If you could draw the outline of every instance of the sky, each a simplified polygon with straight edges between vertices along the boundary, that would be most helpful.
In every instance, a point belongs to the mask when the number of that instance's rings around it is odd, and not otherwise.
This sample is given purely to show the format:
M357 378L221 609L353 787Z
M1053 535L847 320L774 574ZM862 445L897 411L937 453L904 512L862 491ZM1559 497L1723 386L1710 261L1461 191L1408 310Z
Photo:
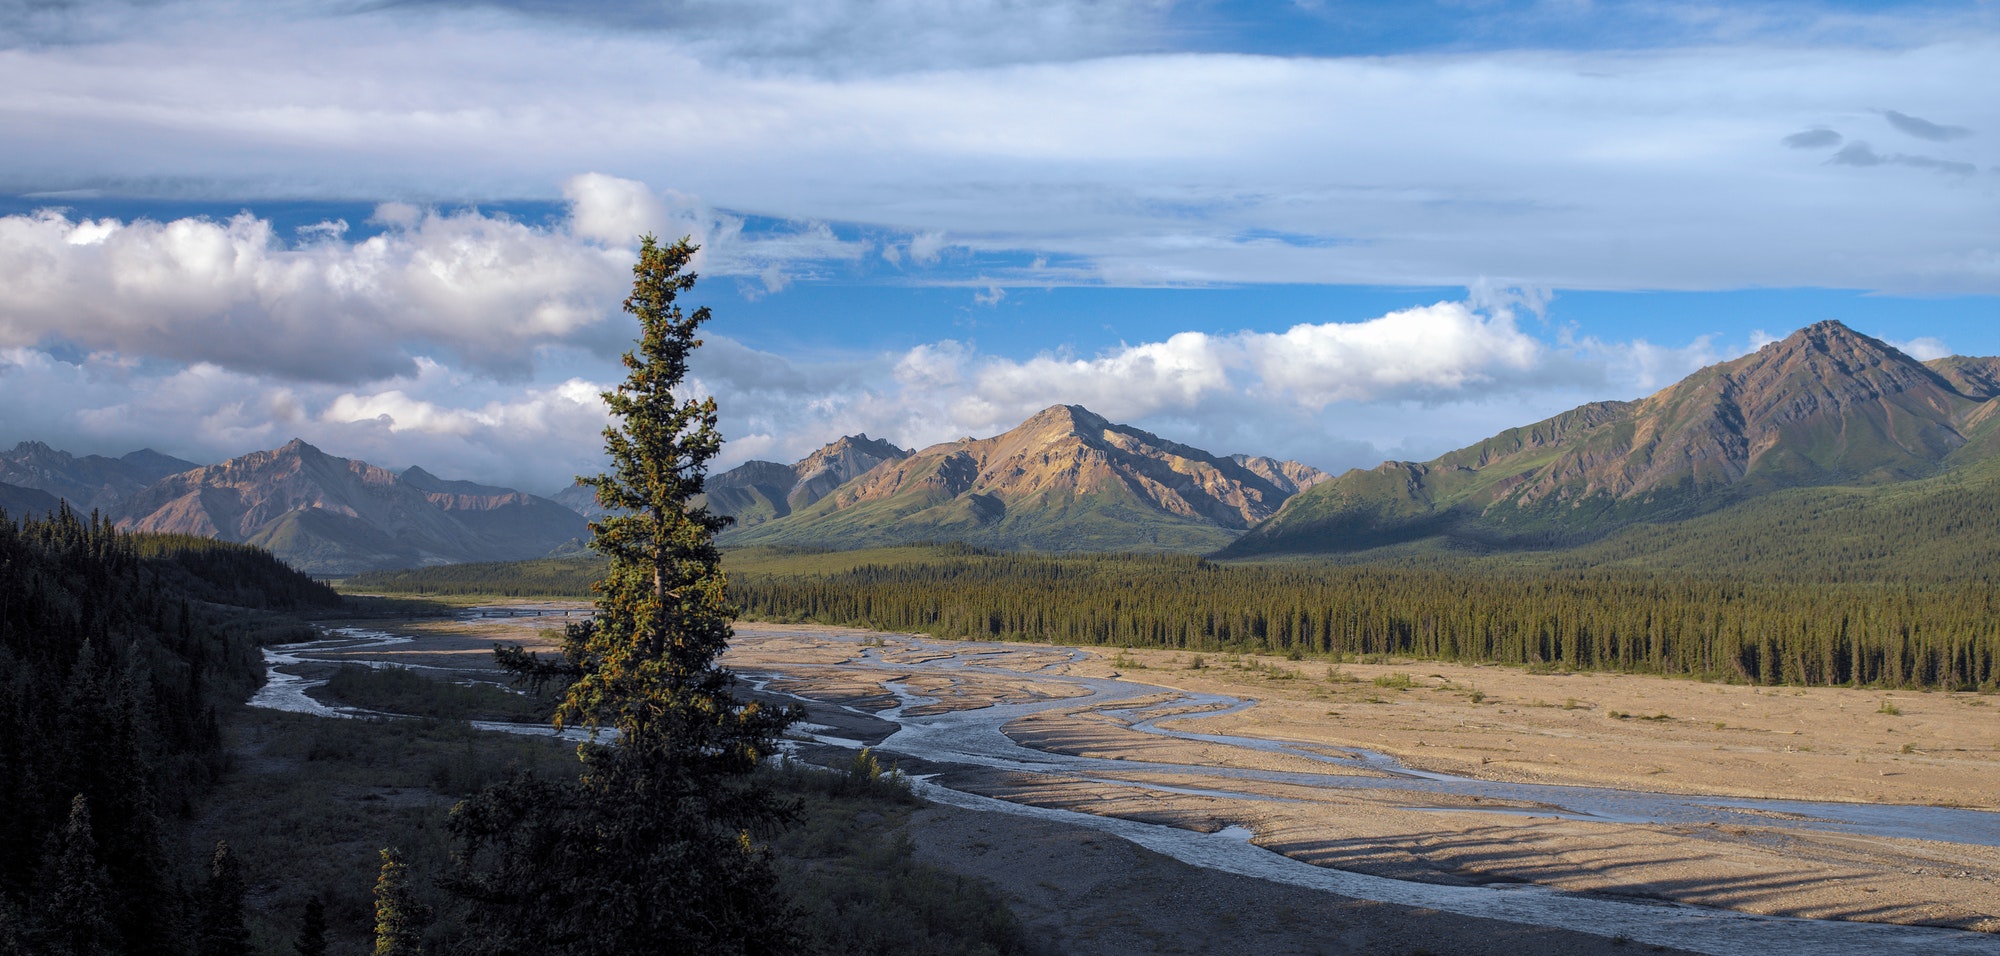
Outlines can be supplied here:
M81 454L153 449L206 463L302 438L333 454L546 493L602 466L603 402L637 326L620 309L640 233L699 242L691 304L713 308L687 387L718 399L727 466L752 458L789 462L842 435L862 433L910 447L1001 432L1048 405L1069 402L1208 451L1289 457L1330 471L1431 456L1591 400L1636 398L1826 318L1923 357L2000 354L2000 3L1775 2L1048 0L338 0L0 0L0 447L32 438Z

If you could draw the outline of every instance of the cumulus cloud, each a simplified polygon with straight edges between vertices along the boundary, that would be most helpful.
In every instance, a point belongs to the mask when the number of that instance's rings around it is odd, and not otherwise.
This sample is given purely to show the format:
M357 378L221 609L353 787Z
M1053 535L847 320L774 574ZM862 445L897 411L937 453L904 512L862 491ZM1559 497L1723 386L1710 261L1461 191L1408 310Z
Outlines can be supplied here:
M669 241L682 235L698 234L697 239L706 240L712 224L703 217L676 214L661 197L641 182L597 173L588 173L572 177L563 184L562 194L570 204L570 230L575 236L619 248L635 245L639 236L652 233Z
M560 488L576 473L599 467L602 429L607 420L598 383L576 378L545 385L501 386L430 361L419 361L411 374L367 389L298 382L201 363L179 368L124 359L104 352L67 359L36 348L0 349L0 405L7 408L5 443L33 437L76 453L121 454L144 446L200 462L212 462L302 438L331 453L399 469L418 464L443 476L502 483L542 494Z
M1972 131L1964 127L1938 124L1893 110L1885 110L1882 115L1896 129L1911 136L1933 142L1946 142L1964 138L1971 135Z
M933 264L937 262L945 245L945 237L942 231L931 230L919 233L908 242L908 256L914 262L920 264Z
M1889 344L1908 355L1920 361L1927 361L1955 354L1949 346L1939 338L1927 336L1903 340L1885 340Z
M1220 453L1243 451L1292 457L1329 469L1372 464L1390 455L1428 457L1507 427L1605 397L1635 397L1730 354L1705 338L1682 348L1594 340L1544 342L1520 329L1510 309L1483 309L1469 302L1439 302L1357 322L1304 323L1282 332L1183 333L1081 355L1056 350L1022 358L986 354L966 342L945 340L835 366L796 362L727 342L714 357L696 357L701 387L718 397L731 437L751 440L758 456L790 462L836 436L862 431L909 446L999 433L1052 403L1080 404L1109 417Z
M1387 397L1413 399L1461 393L1528 373L1540 366L1545 347L1517 329L1511 311L1482 316L1465 303L1442 303L1400 311L1362 323L1301 324L1278 334L1249 334L1238 339L1262 389L1316 409L1338 401L1377 400Z
M717 213L689 196L657 193L636 181L589 173L566 181L569 216L546 228L476 211L445 212L403 203L383 203L370 218L383 232L350 242L344 220L307 226L291 245L276 235L271 222L246 212L224 220L189 218L168 221L77 218L60 209L0 217L0 273L10 278L0 295L0 347L60 344L327 382L373 381L415 372L415 355L436 350L488 375L519 380L529 376L538 348L600 339L605 318L616 314L637 235L650 232L668 241L685 235L704 245L694 265L699 272L750 277L772 293L792 282L790 269L858 258L862 246L839 239L824 224L807 222L746 238L741 219Z
M300 246L288 246L273 235L271 223L245 213L224 221L184 219L169 222L74 219L59 211L0 217L0 272L11 277L0 297L0 346L36 345L50 340L243 370L268 370L308 380L351 381L386 377L411 371L410 342L441 346L495 373L522 372L527 346L564 339L597 322L606 313L605 290L619 287L619 257L503 218L384 208L389 231L357 243L343 243L326 232Z
M1641 342L1543 341L1523 331L1507 309L1483 310L1468 302L1440 302L1353 322L1304 323L1281 332L1184 333L1080 355L1055 351L1019 358L984 353L969 343L945 339L895 351L807 361L764 352L717 334L694 356L688 392L717 397L727 439L722 467L753 457L791 462L839 435L864 432L908 446L997 434L1052 403L1075 404L1217 453L1246 452L1296 458L1327 469L1372 464L1388 456L1423 458L1595 398L1635 397L1725 354L1706 339L1677 350ZM398 468L419 464L441 475L493 482L545 493L601 466L599 433L606 422L600 375L570 374L523 386L502 384L473 369L418 355L408 373L360 386L306 382L204 362L182 365L103 352L67 357L41 348L0 349L0 406L9 409L3 443L33 436L80 453L119 454L142 446L209 462L301 437L331 452ZM564 347L563 363L615 374L581 350Z

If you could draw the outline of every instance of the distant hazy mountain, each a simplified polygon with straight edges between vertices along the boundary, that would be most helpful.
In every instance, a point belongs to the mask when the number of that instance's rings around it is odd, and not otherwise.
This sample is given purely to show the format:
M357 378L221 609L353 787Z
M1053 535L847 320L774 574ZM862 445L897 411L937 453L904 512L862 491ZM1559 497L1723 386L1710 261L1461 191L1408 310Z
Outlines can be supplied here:
M547 496L548 499L570 510L587 519L594 519L605 513L605 509L596 503L595 489L579 484L573 484Z
M1507 431L1429 462L1388 462L1371 470L1354 470L1298 494L1281 512L1234 542L1227 555L1348 551L1435 537L1481 547L1547 546L1589 541L1638 522L1675 521L1745 504L1775 492L1803 487L1883 485L1922 479L1999 452L2000 360L1955 357L1922 363L1886 344L1831 321L1813 325L1747 356L1707 368L1638 402L1594 402L1541 422Z
M38 441L23 441L0 455L0 483L43 492L69 502L74 510L86 514L93 510L113 513L133 494L164 477L199 467L194 463L146 449L115 458L92 455L77 457Z
M707 500L712 510L735 517L738 528L751 527L813 505L840 486L886 462L904 460L912 453L888 442L869 438L864 434L839 438L791 466L755 460L709 478L706 485Z
M342 574L361 570L471 561L515 560L541 556L586 533L582 517L549 500L504 488L440 479L416 467L402 475L358 461L331 456L297 439L284 446L170 476L131 496L121 513L119 526L134 530L185 533L263 546L297 568L318 574Z
M1299 480L1310 480L1312 470L1284 462L1259 465L1276 479L1238 460L1220 457L1106 420L1080 407L1055 405L1008 432L992 438L945 443L886 460L810 504L724 535L731 544L807 544L848 547L931 540L960 540L987 546L1049 550L1210 550L1277 510Z
M814 503L835 488L882 463L908 457L909 451L862 434L844 437L826 445L792 465L753 459L729 470L707 477L705 500L714 512L735 517L738 528L756 525ZM595 500L595 490L579 484L571 486L549 497L592 520L606 512Z
M1229 456L1232 460L1273 484L1288 495L1292 495L1335 477L1321 470L1295 461L1274 459L1269 457L1237 454Z
M58 509L59 499L43 491L0 482L0 511L4 511L8 519L15 520L30 516L40 516L54 513Z

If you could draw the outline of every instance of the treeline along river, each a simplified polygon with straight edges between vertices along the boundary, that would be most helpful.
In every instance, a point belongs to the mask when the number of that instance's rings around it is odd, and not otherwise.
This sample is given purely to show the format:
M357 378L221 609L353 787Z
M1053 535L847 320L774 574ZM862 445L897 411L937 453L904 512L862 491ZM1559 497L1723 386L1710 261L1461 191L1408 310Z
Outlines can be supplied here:
M1164 556L1034 556L947 547L928 560L863 565L816 573L757 572L732 574L730 591L748 618L856 625L953 637L1023 639L1075 644L1324 656L1395 655L1579 669L1601 669L1770 684L1930 687L1959 690L2000 688L2000 626L1995 587L1984 582L1815 584L1631 571L1494 571L1322 565L1220 565L1196 558Z

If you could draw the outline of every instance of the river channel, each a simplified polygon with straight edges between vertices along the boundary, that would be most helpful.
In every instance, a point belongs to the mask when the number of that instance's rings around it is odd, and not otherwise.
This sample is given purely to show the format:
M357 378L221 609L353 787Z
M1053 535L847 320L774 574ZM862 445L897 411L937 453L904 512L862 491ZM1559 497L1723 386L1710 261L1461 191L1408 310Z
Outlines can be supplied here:
M864 736L879 738L876 750L930 767L971 768L1253 802L1277 799L1257 787L1394 791L1416 802L1432 794L1532 807L1534 815L1630 824L1743 826L1980 846L2000 846L2000 814L1952 808L1718 798L1628 790L1480 780L1412 769L1381 753L1201 731L1200 721L1255 707L1256 700L1174 690L1123 678L1078 676L1062 665L1084 662L1086 652L1040 648L1030 657L1017 645L932 640L896 634L893 654L877 637L851 632L821 638L847 643L836 664L845 675L873 675L893 699L859 703L800 691L795 669L765 660L741 673L753 687L805 701L816 714L887 723L887 733L846 736L831 716L801 731L819 744L860 747ZM1878 923L1784 918L1606 895L1566 892L1531 884L1453 885L1392 879L1311 865L1254 845L1242 826L1208 834L1181 827L997 799L921 779L923 796L948 805L1055 820L1096 829L1197 866L1317 889L1349 897L1566 929L1713 954L1878 954L1886 952L2000 954L2000 938L1982 933ZM1055 708L1090 709L1116 717L1133 732L1322 763L1328 772L1107 759L1034 749L1008 735L1009 724ZM251 704L332 717L383 716L328 706L305 693L313 684L289 671L328 658L380 666L392 657L370 658L370 651L404 649L411 639L367 630L343 629L320 641L266 648L270 679ZM950 701L912 688L994 679L1043 689L1027 699L949 710ZM549 734L547 727L482 725L495 730ZM755 638L754 625L744 625L738 639Z

